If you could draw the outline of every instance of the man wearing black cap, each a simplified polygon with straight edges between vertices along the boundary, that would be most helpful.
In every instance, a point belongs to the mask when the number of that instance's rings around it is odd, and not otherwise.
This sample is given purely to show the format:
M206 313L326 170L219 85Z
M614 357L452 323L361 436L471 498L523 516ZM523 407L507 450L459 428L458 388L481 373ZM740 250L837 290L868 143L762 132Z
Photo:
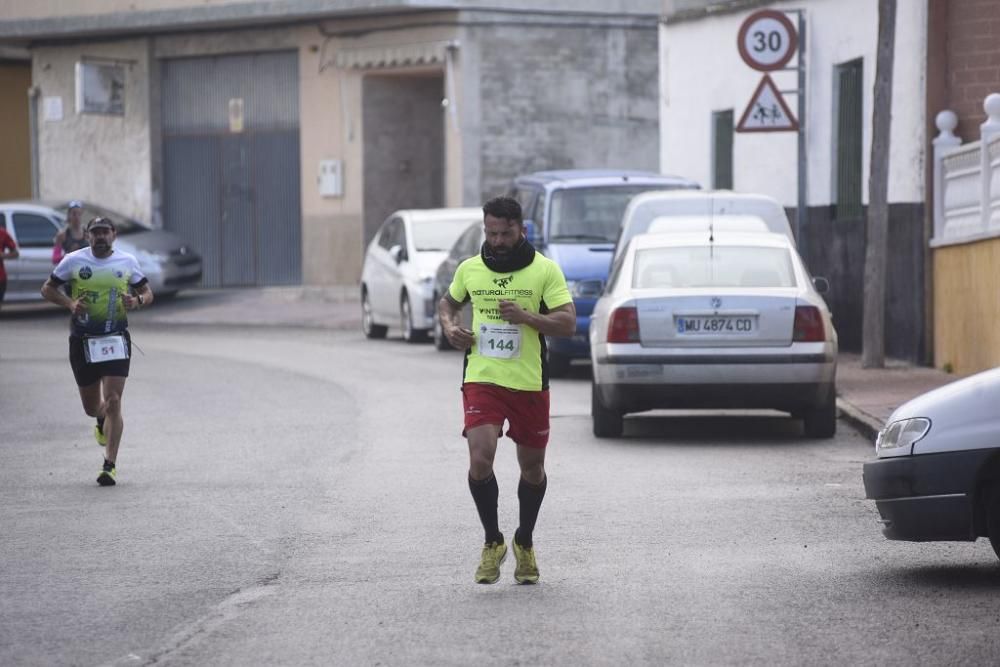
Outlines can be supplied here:
M51 302L66 308L72 313L69 357L85 413L97 419L95 438L105 449L104 465L96 481L103 486L116 485L116 459L123 428L121 399L130 365L131 343L127 325L126 311L149 305L154 297L134 255L113 249L116 232L113 221L99 216L87 224L90 246L67 254L55 268L41 290L42 296ZM59 288L66 283L71 288L68 295Z

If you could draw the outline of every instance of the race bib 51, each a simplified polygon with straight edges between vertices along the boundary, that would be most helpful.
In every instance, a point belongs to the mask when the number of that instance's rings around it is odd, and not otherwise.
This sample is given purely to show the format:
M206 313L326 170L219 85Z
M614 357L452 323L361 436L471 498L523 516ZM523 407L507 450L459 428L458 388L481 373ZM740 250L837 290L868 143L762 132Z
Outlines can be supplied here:
M88 363L98 363L128 358L128 349L123 334L114 334L113 335L85 338L85 348L86 358Z

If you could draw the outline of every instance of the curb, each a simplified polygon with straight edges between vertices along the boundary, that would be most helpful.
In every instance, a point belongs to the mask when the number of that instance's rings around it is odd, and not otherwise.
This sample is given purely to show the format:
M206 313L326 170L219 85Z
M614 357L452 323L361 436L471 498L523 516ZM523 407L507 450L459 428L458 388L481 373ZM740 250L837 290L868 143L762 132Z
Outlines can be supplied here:
M879 420L841 397L838 397L836 403L840 417L854 428L864 437L870 440L873 445L878 433L882 429L883 425Z

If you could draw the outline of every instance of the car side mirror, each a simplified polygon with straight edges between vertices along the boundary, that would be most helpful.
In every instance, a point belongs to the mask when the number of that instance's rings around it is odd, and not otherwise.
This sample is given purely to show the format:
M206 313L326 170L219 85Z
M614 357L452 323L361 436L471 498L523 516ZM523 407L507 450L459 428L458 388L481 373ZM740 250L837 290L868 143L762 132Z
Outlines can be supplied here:
M407 259L405 249L400 245L395 245L390 248L389 253L392 258L397 265L406 259Z
M819 294L823 295L827 294L830 290L830 286L829 282L826 278L822 277L813 277L812 279L814 287Z

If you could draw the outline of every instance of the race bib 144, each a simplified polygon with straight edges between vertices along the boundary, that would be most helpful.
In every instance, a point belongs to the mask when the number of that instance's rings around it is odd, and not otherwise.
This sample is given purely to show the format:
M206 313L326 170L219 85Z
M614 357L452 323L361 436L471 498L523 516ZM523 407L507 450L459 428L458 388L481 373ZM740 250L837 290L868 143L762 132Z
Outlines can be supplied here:
M492 324L482 324L479 331L478 342L478 351L481 356L486 357L505 359L520 358L521 331L520 326L507 324L500 325Z

